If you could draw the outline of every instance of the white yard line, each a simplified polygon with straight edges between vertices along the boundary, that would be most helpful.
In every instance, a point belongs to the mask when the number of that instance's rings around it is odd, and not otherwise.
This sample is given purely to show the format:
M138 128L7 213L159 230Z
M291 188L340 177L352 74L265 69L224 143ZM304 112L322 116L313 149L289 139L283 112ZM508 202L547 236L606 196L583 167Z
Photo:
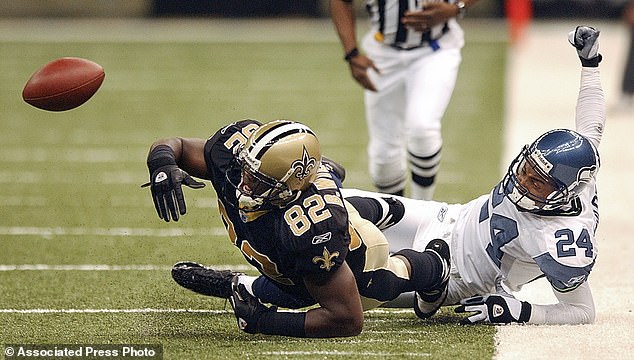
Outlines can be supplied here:
M125 309L111 309L107 308L97 309L83 309L71 308L63 309L41 308L33 308L29 309L0 309L0 314L89 314L112 313L207 313L216 314L229 313L233 314L233 311L228 309L221 310L197 309L147 308ZM409 309L393 310L376 309L367 311L367 313L378 314L402 314L413 313L413 310ZM298 312L304 310L282 310L286 312Z
M55 309L38 308L34 309L0 309L0 314L90 314L113 313L193 313L209 313L213 314L228 313L230 310L219 310L197 309L157 309L153 308L131 309Z
M96 236L119 237L127 237L131 236L138 237L178 237L201 236L221 236L226 235L226 231L223 227L200 228L171 228L167 229L145 228L132 228L124 227L102 228L68 227L40 227L16 226L10 227L4 226L0 226L0 236L40 236L44 238L48 238L56 236Z
M629 260L634 248L631 235L634 231L631 213L634 200L634 186L630 183L634 177L634 145L631 140L634 129L634 114L609 114L604 136L599 150L602 158L602 166L598 176L601 219L597 235L600 251L596 265L589 279L593 291L597 313L596 323L591 325L563 326L498 326L496 360L527 359L619 359L631 357L634 350L634 272ZM543 132L552 128L574 126L574 112L579 84L579 64L574 52L567 43L566 34L580 22L536 22L529 28L524 39L510 50L507 95L506 152L502 166L503 170L524 144L529 142ZM615 103L618 95L626 46L626 30L621 23L596 23L585 21L601 30L600 51L605 57L601 65L602 81L609 109ZM555 298L546 282L540 281L524 288L517 297L539 303L553 303Z
M338 351L332 350L334 351L274 351L272 352L268 351L255 354L254 355L274 356L280 358L286 358L291 357L291 358L307 356L310 357L318 356L326 358L331 357L337 357L348 356L356 358L360 356L368 357L387 358L412 357L432 357L431 353L387 352L354 352Z
M118 265L96 264L75 264L61 265L39 264L20 264L8 265L0 265L0 272L15 271L167 271L171 270L171 266L157 265ZM254 269L249 265L243 265L215 264L209 266L215 269L230 269L236 271L246 271Z

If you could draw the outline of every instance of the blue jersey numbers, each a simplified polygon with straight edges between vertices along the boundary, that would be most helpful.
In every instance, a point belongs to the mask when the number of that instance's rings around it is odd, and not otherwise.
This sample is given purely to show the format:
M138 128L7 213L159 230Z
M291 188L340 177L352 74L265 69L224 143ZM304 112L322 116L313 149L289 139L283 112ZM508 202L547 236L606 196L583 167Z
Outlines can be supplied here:
M556 244L557 250L557 256L561 258L575 256L577 255L577 249L584 251L584 255L589 258L593 258L593 246L588 230L584 229L576 240L573 231L569 229L562 229L555 232L555 238L559 239Z

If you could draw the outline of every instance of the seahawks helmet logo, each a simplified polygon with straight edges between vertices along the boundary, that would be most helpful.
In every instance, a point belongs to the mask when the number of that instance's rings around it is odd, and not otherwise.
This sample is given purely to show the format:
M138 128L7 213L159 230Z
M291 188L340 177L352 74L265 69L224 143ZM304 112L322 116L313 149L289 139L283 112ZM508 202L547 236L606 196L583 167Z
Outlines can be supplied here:
M316 167L317 163L316 159L308 154L307 148L303 147L302 159L295 160L291 165L292 170L293 169L295 177L301 180L305 178L311 174L311 170Z

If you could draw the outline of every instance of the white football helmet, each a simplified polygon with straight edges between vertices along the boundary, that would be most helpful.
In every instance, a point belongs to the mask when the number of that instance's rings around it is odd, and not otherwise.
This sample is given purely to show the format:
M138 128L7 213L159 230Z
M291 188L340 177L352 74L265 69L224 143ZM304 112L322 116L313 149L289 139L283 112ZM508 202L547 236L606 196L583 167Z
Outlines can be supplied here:
M521 210L535 212L558 209L567 204L581 193L596 174L600 164L599 156L593 144L586 138L574 131L565 129L556 129L542 135L530 145L525 146L509 167L506 175L503 180L503 187L506 197L511 201ZM544 181L552 186L554 190L545 197L531 193L518 179L518 173L525 166L530 166Z
M236 160L241 172L240 183L234 185L238 202L239 209L245 212L263 210L272 206L282 208L292 201L298 198L302 191L308 188L315 179L321 162L321 152L319 142L314 132L307 126L296 122L285 120L277 120L262 125L250 136L245 145L237 150Z

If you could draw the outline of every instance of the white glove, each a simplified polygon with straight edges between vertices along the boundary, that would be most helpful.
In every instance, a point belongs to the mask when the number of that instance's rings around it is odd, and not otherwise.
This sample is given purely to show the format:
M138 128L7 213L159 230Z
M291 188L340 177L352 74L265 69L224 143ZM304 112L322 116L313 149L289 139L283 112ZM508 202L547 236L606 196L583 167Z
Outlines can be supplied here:
M530 303L518 300L512 297L496 295L491 294L486 296L479 296L463 299L455 310L456 313L468 313L473 312L475 313L466 318L462 319L460 323L463 325L473 324L481 322L486 323L504 324L511 323L525 323L529 321L532 307Z
M571 45L573 45L576 49L583 66L592 67L596 67L601 60L601 56L599 53L599 43L598 39L600 31L592 27L584 26L579 26L568 34L568 39Z

